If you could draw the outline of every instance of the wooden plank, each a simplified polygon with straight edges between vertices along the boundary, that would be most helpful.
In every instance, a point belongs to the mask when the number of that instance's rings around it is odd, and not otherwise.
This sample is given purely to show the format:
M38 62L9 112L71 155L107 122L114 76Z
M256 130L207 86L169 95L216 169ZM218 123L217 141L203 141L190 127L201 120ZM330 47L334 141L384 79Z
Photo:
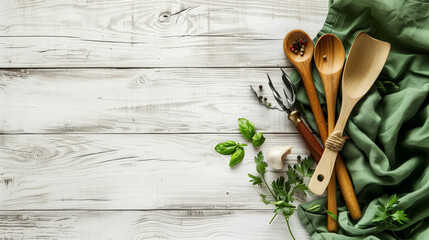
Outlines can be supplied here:
M214 151L215 145L226 140L234 140L241 143L246 142L240 134L85 134L80 135L36 134L25 134L23 135L0 135L0 158L2 162L0 170L0 209L5 210L75 209L268 209L260 200L258 193L261 189L249 183L248 173L256 173L253 158L259 150L267 154L270 147L292 145L294 148L288 158L289 163L296 163L296 155L306 156L308 153L299 136L294 134L267 134L265 143L259 149L249 146L245 148L245 158L241 164L233 169L228 168L229 156L220 155ZM269 180L280 175L282 171L268 173Z
M266 87L260 92L269 98L268 102L276 103L267 84L266 74L269 73L278 87L282 87L280 69L230 69L174 68L172 69L62 69L40 70L25 69L19 70L0 70L0 131L4 133L190 133L188 132L238 133L237 118L244 117L254 122L259 131L296 133L296 129L283 112L268 109L260 105L250 88L249 84L256 86L263 83Z
M51 67L237 67L288 66L282 48L282 41L288 31L298 28L305 29L313 38L321 28L328 12L328 0L287 0L283 1L271 0L239 0L235 1L221 0L216 1L200 0L159 1L155 0L126 0L122 1L110 0L83 1L52 0L48 1L0 1L0 68Z
M273 215L272 211L204 210L190 210L186 211L82 211L14 212L0 211L0 224L2 228L0 239L89 239L93 240L120 239L124 240L139 239L268 239L291 239L284 220L279 216L271 225L267 223ZM291 218L292 230L296 238L301 240L310 239L295 215Z

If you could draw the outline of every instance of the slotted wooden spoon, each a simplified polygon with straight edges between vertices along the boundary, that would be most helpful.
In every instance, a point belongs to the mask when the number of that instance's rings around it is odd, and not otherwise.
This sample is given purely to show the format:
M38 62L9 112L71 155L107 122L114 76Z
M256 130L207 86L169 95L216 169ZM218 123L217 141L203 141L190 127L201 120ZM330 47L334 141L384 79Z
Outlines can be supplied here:
M353 43L347 60L344 69L342 83L342 103L340 115L334 129L334 132L343 132L345 126L352 110L356 103L368 92L380 73L387 59L390 49L390 44L370 37L368 34L362 32L358 34ZM325 190L330 180L338 152L325 148L323 155L309 183L309 190L317 195L321 195Z

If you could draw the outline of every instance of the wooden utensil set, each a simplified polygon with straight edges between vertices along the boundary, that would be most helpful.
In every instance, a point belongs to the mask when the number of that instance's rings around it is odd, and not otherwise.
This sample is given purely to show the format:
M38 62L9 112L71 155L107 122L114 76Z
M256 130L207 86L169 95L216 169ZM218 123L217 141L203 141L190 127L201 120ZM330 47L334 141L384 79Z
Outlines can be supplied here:
M318 164L309 184L309 190L319 196L328 188L328 210L337 215L336 190L336 179L339 185L344 199L352 218L357 219L361 217L361 212L351 180L343 161L338 153L344 143L342 132L354 106L369 90L382 70L390 50L390 44L373 38L365 33L359 33L353 43L343 71L345 56L344 48L340 40L333 34L325 34L319 39L313 52L313 44L311 38L303 30L293 30L285 37L283 45L286 56L296 69L300 75L305 88L321 139L325 146L324 152L321 156L322 146L308 134L309 130L302 131L306 126L301 123L298 129L311 153ZM327 103L328 127L326 123L312 77L312 64L313 54L315 63L321 77ZM335 107L337 93L342 71L342 95L343 99L340 114L336 125L335 123ZM305 52L301 55L293 52L289 49L297 39L302 39L306 44ZM328 215L328 224L327 228L329 232L338 232L338 223Z

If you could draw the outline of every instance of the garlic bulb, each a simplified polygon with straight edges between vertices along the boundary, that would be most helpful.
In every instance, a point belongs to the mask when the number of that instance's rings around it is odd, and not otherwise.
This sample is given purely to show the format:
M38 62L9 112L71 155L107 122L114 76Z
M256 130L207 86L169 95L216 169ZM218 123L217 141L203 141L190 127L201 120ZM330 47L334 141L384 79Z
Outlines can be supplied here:
M289 155L291 152L292 146L287 146L285 147L275 147L271 148L268 154L267 161L268 165L273 168L276 169L282 169L283 167L283 162L287 155Z

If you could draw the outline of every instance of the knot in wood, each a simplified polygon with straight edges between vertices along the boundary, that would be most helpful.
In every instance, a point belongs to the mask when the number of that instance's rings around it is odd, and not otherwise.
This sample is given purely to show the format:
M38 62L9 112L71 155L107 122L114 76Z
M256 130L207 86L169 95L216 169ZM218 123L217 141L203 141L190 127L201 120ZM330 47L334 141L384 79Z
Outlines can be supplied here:
M58 152L54 149L50 148L38 147L31 147L26 149L22 151L25 151L28 158L32 160L36 160L39 164L44 162L53 157L57 156L58 154Z
M341 151L346 139L348 139L348 137L343 137L341 131L333 131L328 138L325 143L325 147L333 151L339 152L340 151Z
M165 12L161 12L158 18L158 21L162 23L166 23L170 22L171 16L171 11L163 11Z
M49 150L45 148L37 147L33 148L32 148L29 155L30 155L30 158L38 160L43 159L49 158L50 156L51 155Z

